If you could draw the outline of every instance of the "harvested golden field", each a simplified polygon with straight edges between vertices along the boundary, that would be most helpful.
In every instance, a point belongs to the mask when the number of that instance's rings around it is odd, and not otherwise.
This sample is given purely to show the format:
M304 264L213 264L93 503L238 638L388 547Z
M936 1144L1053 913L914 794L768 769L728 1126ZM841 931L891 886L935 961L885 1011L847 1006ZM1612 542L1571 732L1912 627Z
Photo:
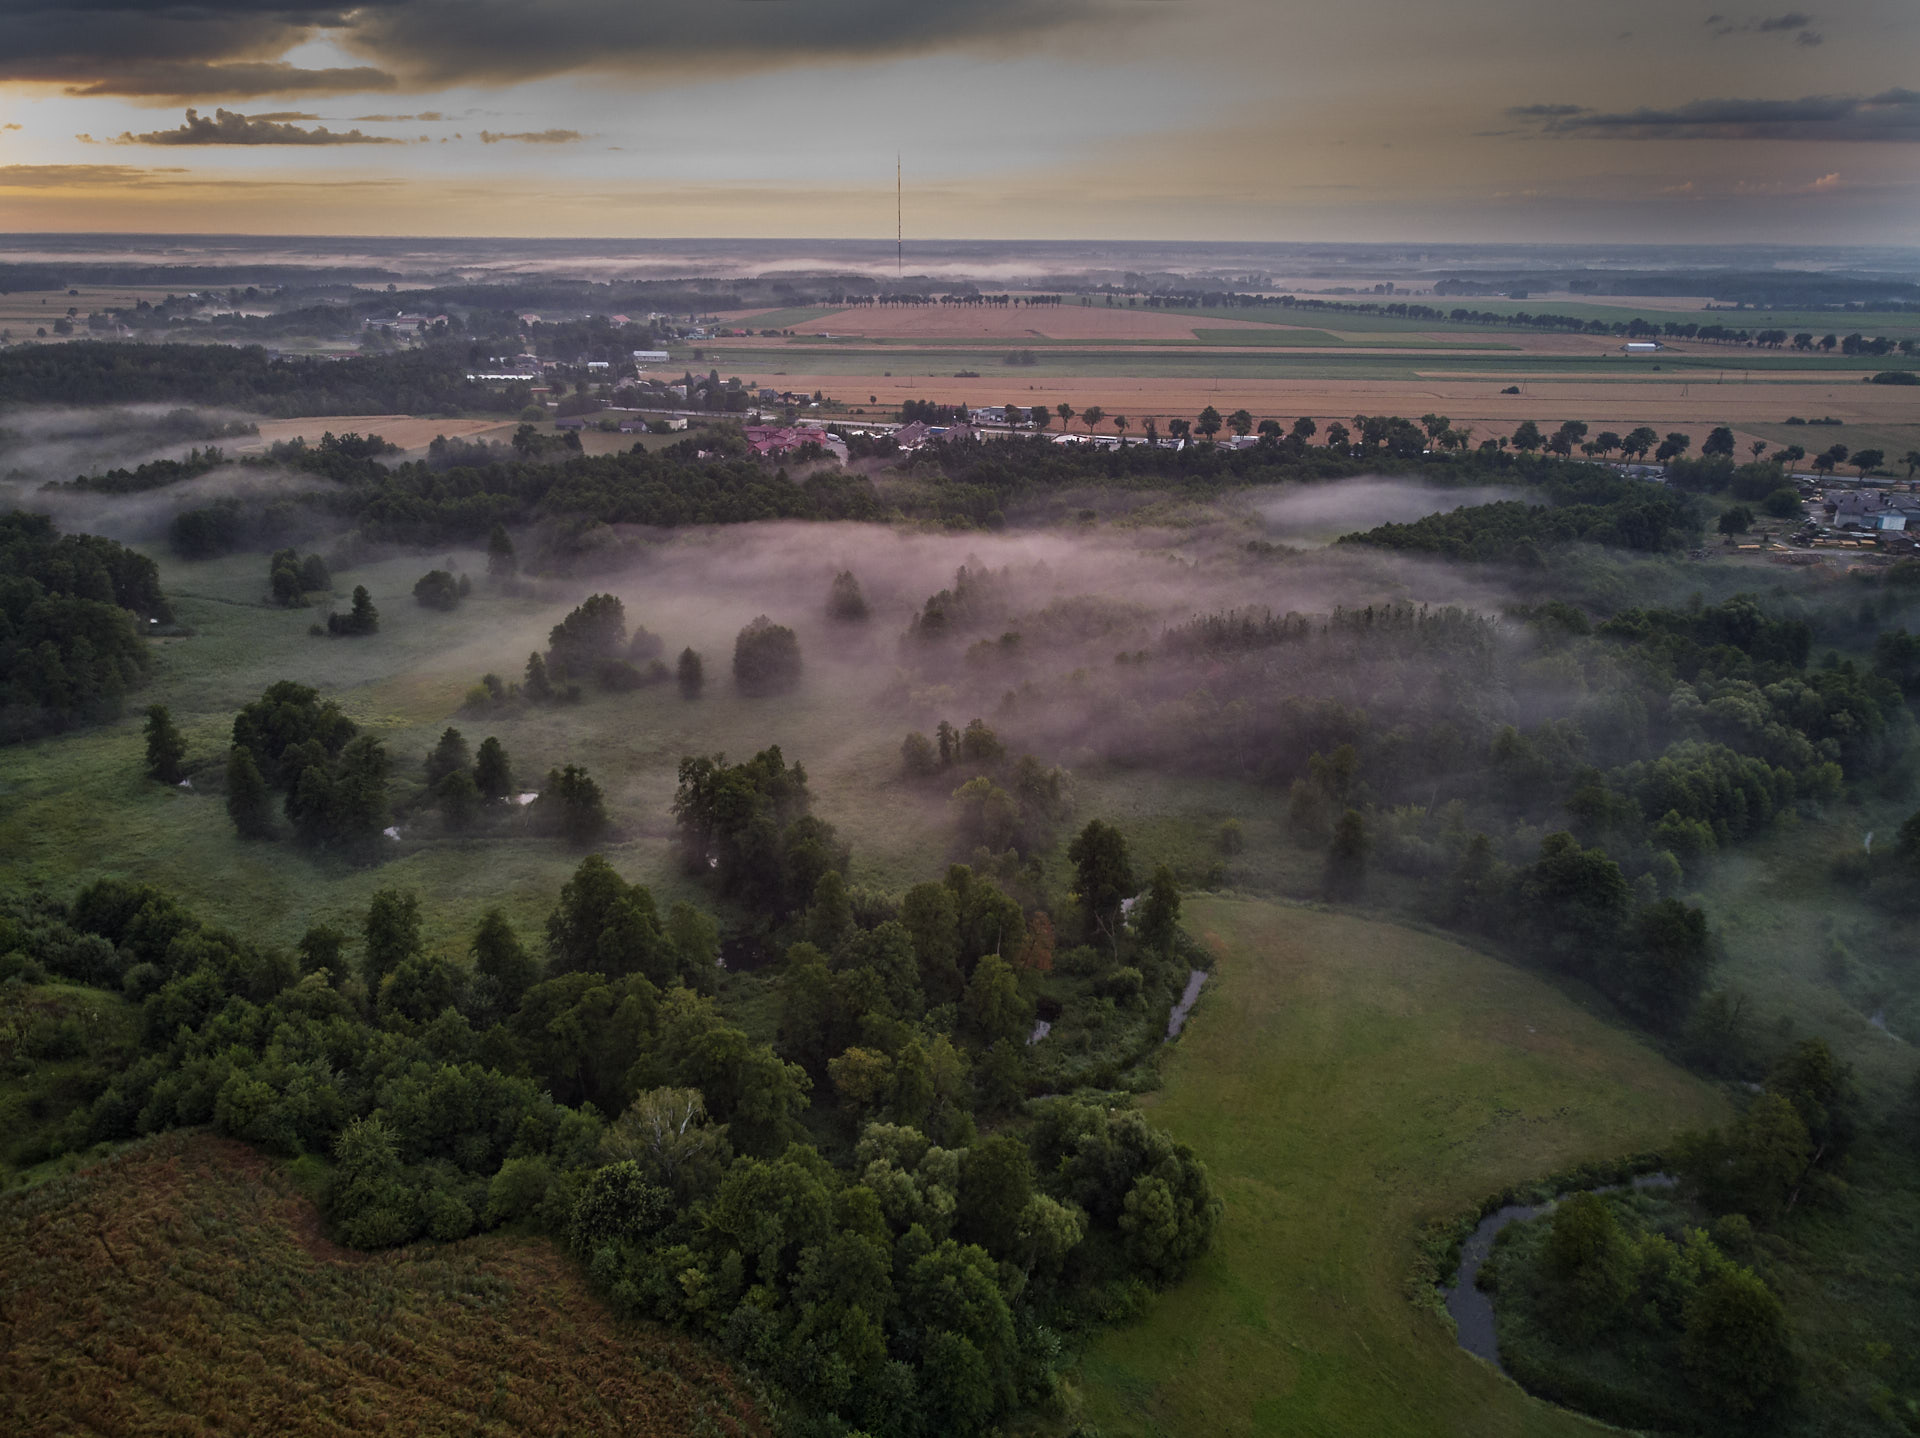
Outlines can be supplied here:
M91 338L83 319L91 313L116 308L132 308L142 299L154 304L166 299L170 291L163 287L80 284L69 289L21 290L0 296L0 330L11 331L14 341L33 340L37 328L47 328L46 343L60 340L51 330L55 320L66 317L69 307L78 312L73 339Z
M605 1435L766 1434L767 1422L724 1364L688 1341L614 1322L550 1243L497 1236L375 1255L339 1251L320 1235L317 1214L275 1167L244 1146L204 1135L174 1134L143 1144L101 1165L0 1200L0 1430L17 1438L72 1434L322 1434Z
M1434 411L1475 427L1478 438L1507 433L1528 417L1545 424L1571 419L1622 432L1640 424L1689 431L1697 444L1713 425L1728 424L1740 435L1767 435L1788 416L1835 417L1850 425L1895 425L1913 422L1916 392L1904 387L1866 385L1845 377L1713 380L1579 377L1514 378L1522 393L1504 395L1505 376L1475 377L1419 372L1391 379L1327 377L1215 379L1113 375L1028 378L1014 370L962 379L949 376L807 373L797 365L778 379L780 387L823 392L860 407L873 395L884 408L915 398L949 403L1097 406L1129 416L1135 436L1145 418L1191 418L1209 404L1225 415L1243 406L1257 418L1315 417L1322 429L1334 418L1348 423L1356 413L1418 415ZM1823 443L1848 440L1844 428L1801 431Z
M378 434L405 450L424 450L436 437L501 439L511 435L518 422L486 418L421 418L408 415L340 415L291 419L260 419L258 439L232 445L238 453L259 452L271 444L303 438L309 443L317 442L323 434Z

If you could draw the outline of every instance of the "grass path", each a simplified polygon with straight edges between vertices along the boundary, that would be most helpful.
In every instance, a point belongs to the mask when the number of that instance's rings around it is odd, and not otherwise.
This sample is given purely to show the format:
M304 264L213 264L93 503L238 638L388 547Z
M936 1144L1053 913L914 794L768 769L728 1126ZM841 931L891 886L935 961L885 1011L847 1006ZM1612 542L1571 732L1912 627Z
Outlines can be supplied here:
M1542 980L1453 943L1373 921L1249 900L1214 898L1191 902L1187 920L1221 958L1152 1109L1154 1119L1200 1152L1228 1206L1213 1253L1137 1325L1105 1336L1083 1361L1088 1420L1113 1435L1475 1435L1593 1433L1592 1424L1537 1402L1457 1348L1449 1331L1403 1296L1420 1223L1463 1209L1508 1182L1656 1144L1679 1129L1720 1119L1722 1100L1629 1034L1603 1024Z

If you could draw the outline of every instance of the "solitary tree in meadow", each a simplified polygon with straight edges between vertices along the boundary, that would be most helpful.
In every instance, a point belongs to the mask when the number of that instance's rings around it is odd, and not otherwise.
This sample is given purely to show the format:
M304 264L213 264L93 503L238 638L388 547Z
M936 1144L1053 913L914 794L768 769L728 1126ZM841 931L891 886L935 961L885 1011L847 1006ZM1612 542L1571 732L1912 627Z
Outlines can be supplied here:
M497 738L490 736L482 742L477 753L474 766L474 778L481 797L489 801L502 801L510 795L512 784L510 762L504 747Z
M1081 416L1088 433L1092 434L1106 416L1104 409L1100 406L1094 405L1087 408Z
M1076 411L1072 405L1064 401L1055 405L1055 411L1060 419L1063 430L1068 429Z
M503 524L495 523L490 534L487 546L489 574L498 577L509 577L517 571L517 560L514 545Z
M182 777L181 765L186 749L184 740L174 725L166 706L156 704L148 708L145 730L146 744L146 761L149 774L155 779L168 784L178 784Z

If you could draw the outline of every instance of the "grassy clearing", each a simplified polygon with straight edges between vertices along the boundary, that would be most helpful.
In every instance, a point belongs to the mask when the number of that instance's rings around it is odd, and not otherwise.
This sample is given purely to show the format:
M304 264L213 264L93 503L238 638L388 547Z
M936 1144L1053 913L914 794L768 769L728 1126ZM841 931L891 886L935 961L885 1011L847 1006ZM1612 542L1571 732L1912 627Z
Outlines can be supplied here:
M1433 340L1420 334L1412 334L1405 338L1361 338L1359 332L1337 333L1311 329L1266 329L1260 330L1199 328L1193 332L1200 341L1209 345L1266 348L1275 347L1342 346L1358 348L1401 348L1440 351L1511 351L1518 347L1493 340L1462 342Z
M1820 426L1753 423L1742 424L1741 428L1776 445L1798 444L1814 455L1835 443L1845 444L1850 451L1877 448L1886 454L1887 462L1880 468L1898 478L1906 478L1904 457L1909 451L1920 450L1920 424L1868 423L1848 423L1838 426ZM1843 476L1854 473L1849 465L1842 464L1837 472ZM1802 414L1801 418L1817 418L1821 415Z
M342 1434L395 1433L677 1435L766 1433L767 1421L726 1367L689 1341L613 1321L574 1270L547 1242L500 1235L373 1256L336 1250L319 1235L318 1216L286 1176L241 1144L177 1133L135 1146L100 1165L0 1202L0 1346L9 1379L0 1392L0 1428L21 1438L77 1432Z
M1192 902L1187 921L1221 956L1187 1037L1170 1056L1152 1117L1204 1157L1228 1206L1213 1252L1139 1324L1104 1337L1083 1362L1088 1417L1109 1434L1568 1434L1592 1431L1584 1421L1535 1401L1459 1349L1446 1327L1409 1304L1405 1289L1419 1224L1460 1210L1507 1183L1659 1143L1679 1129L1720 1120L1724 1102L1629 1034L1601 1023L1540 979L1449 942L1365 919L1233 898Z
M1614 302L1579 301L1549 294L1522 300L1473 297L1394 296L1383 302L1423 304L1444 312L1457 308L1504 315L1549 313L1611 323L1639 316L1655 324L1676 323L1719 324L1751 331L1774 328L1844 336L1853 333L1901 338L1920 333L1920 316L1904 313L1705 309L1676 310L1650 307L1627 298ZM1196 308L1161 311L1213 318L1288 325L1319 319L1342 330L1488 333L1489 325L1312 310L1307 308L1274 306L1270 307ZM1372 303L1375 296L1331 297L1333 303Z
M733 321L735 325L756 329L789 327L813 322L843 313L846 307L827 306L823 307L791 307L740 316Z
M773 702L740 699L727 676L733 636L768 603L736 588L646 596L634 582L554 585L537 597L502 596L483 582L454 614L420 608L410 596L413 580L437 563L482 573L483 557L473 552L392 559L341 573L337 587L366 584L383 616L381 633L368 639L324 640L305 633L321 609L285 611L260 603L266 555L243 555L192 566L161 556L163 582L194 637L161 645L152 679L121 723L0 751L0 867L64 899L87 880L109 874L163 885L192 907L263 941L290 943L316 920L357 925L374 889L395 886L419 891L428 942L462 950L482 910L499 903L525 935L534 936L581 855L554 840L513 833L395 845L387 862L363 869L307 855L286 840L261 845L237 838L218 794L159 786L143 776L139 706L166 703L189 743L189 763L223 764L235 711L281 677L314 685L387 744L399 803L418 790L421 761L443 727L455 723L474 745L491 733L506 745L522 788L535 789L550 766L583 762L600 782L619 827L601 849L628 877L650 885L661 899L699 898L674 862L669 807L682 755L723 751L738 759L775 743L812 773L818 809L855 847L854 881L898 890L940 872L948 858L945 792L902 793L898 782L900 725L865 722L873 688L886 677L873 652L785 610L780 616L800 624L809 671L800 691ZM592 693L578 706L462 713L466 690L489 669L513 679L555 622L596 587L626 593L629 619L664 636L670 657L689 643L707 656L708 697L689 705L670 683L619 697Z

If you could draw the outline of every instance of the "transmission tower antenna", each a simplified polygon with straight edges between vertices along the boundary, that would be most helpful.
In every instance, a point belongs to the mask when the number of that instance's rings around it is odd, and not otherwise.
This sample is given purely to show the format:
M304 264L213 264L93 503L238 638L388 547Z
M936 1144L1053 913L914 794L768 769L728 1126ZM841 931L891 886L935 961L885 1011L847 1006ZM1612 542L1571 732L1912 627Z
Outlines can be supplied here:
M897 151L896 160L896 232L897 254L897 278L903 277L903 194L901 160Z

